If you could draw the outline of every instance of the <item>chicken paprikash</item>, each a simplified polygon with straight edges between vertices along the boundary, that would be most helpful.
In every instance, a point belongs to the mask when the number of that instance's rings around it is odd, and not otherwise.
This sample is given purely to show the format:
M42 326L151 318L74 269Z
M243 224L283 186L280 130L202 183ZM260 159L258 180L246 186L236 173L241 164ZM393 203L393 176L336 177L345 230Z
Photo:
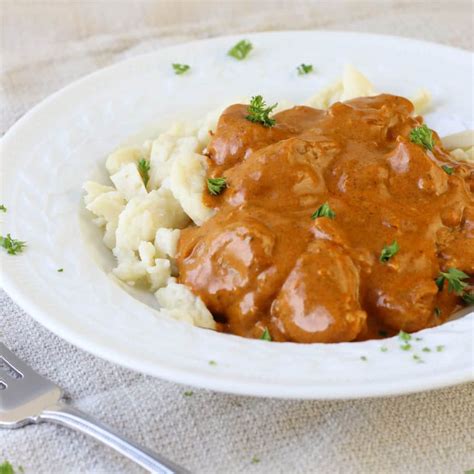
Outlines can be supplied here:
M206 151L208 158L208 191L204 204L215 209L215 214L200 227L188 227L181 232L178 256L179 280L201 298L212 313L221 331L258 339L266 334L273 340L305 343L355 341L391 335L401 330L411 332L441 324L466 300L473 297L468 287L474 272L474 168L472 164L455 162L443 148L438 136L415 115L412 103L403 97L384 94L335 103L327 111L299 105L271 116L272 107L267 107L260 96L253 98L251 106L236 104L224 111Z

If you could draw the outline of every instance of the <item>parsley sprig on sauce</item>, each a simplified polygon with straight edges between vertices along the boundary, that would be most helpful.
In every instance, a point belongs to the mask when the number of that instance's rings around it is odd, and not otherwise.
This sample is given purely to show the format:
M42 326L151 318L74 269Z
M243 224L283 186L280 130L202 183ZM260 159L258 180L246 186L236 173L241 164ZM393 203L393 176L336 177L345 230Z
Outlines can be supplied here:
M336 214L330 207L328 202L326 202L320 206L311 216L311 219L315 220L316 219L320 217L327 217L331 219L335 218Z
M2 204L0 206L0 211L5 213L7 212L7 208Z
M264 331L259 339L267 341L272 341L271 335L267 327L265 327Z
M448 283L448 292L454 292L458 294L462 293L467 286L467 282L463 281L469 278L467 274L455 268L451 268L446 272L441 272L435 281L440 291L443 289L445 279Z
M211 195L218 195L223 192L226 187L227 187L226 178L224 177L220 177L216 178L208 178L207 181L207 186L208 190Z
M447 165L443 165L442 168L448 175L452 175L454 172L454 168Z
M269 116L272 111L278 104L276 102L274 105L267 107L265 101L261 95L257 95L252 98L249 105L247 110L248 112L246 119L250 121L255 123L259 123L266 127L270 127L275 126L276 120L269 117Z
M299 75L305 75L310 73L314 71L313 65L309 64L308 65L303 63L297 67L298 76Z
M137 164L138 171L142 178L145 185L146 186L149 180L150 162L147 160L143 158Z
M391 258L397 254L400 249L399 245L397 241L393 241L392 244L384 246L380 255L379 260L384 263L388 262Z
M6 250L8 254L12 255L16 255L22 252L26 246L26 242L22 241L12 238L9 232L6 237L0 235L0 246Z
M242 60L245 59L250 52L253 48L253 47L252 43L247 40L242 40L237 43L229 50L227 54L232 57L233 57L238 60Z
M173 69L176 75L181 75L188 71L190 68L190 66L186 64L173 63L172 66Z
M412 143L419 145L431 151L433 150L435 144L433 137L433 131L429 128L424 123L422 126L412 129L409 135L409 138Z

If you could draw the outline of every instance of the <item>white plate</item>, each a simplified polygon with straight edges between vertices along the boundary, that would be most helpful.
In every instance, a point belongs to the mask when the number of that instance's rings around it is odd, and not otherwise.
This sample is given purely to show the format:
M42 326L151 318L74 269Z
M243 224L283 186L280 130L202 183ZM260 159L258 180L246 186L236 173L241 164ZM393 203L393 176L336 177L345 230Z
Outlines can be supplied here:
M226 50L242 37L226 37L190 43L135 57L86 77L48 98L16 123L2 140L3 174L0 201L8 207L8 213L1 216L3 232L28 241L28 250L16 258L0 252L4 286L11 296L40 323L68 341L103 358L158 377L220 391L261 396L322 399L349 398L397 394L430 389L473 380L473 313L437 328L421 331L413 352L401 351L397 339L356 343L302 345L251 340L195 328L179 322L157 318L155 310L131 296L107 276L109 253L99 242L82 207L81 183L99 173L107 153L154 121L163 126L181 116L195 117L238 97L261 93L270 102L284 98L299 102L340 75L344 64L350 62L363 71L379 90L411 96L421 86L432 91L437 113L427 116L428 123L442 133L455 132L471 126L472 53L443 46L394 37L335 32L282 32L245 35L256 47L247 60L240 62L226 56ZM294 68L302 62L315 64L316 74L298 77ZM173 75L171 62L190 63L193 71L183 76ZM421 347L444 345L444 351L421 352ZM412 354L419 354L425 363L416 363ZM379 351L382 345L389 347L387 352Z

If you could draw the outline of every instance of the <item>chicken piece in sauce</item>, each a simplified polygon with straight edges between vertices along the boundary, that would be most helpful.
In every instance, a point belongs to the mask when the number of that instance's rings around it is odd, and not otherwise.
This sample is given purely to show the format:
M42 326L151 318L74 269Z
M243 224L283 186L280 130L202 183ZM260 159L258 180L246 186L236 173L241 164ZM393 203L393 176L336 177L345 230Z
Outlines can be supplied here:
M460 296L444 285L441 292L434 280L452 267L474 276L474 226L473 165L452 163L435 133L432 150L410 141L410 132L422 124L422 118L414 116L411 102L401 97L384 94L335 104L326 111L300 106L275 114L275 126L269 127L247 120L247 105L233 105L223 112L209 147L209 177L226 177L227 188L218 196L205 196L205 203L216 210L216 214L200 227L186 228L181 234L178 259L179 279L201 297L216 318L220 331L258 339L267 328L273 340L308 343L363 340L401 331L415 331L442 323L460 304ZM382 250L394 242L399 247L388 259L381 259ZM450 175L442 168L447 165L454 170ZM326 209L325 213L314 213L318 209Z

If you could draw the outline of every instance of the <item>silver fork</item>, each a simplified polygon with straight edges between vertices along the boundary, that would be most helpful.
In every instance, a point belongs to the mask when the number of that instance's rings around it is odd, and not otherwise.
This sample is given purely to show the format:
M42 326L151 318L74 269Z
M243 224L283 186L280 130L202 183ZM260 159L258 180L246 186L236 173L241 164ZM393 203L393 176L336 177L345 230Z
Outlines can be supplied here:
M59 387L34 371L10 351L4 344L0 343L0 428L6 428L15 429L34 423L50 422L69 427L88 435L109 446L151 472L162 474L190 474L187 470L146 448L140 446L115 432L110 428L86 414L62 402L63 392Z

